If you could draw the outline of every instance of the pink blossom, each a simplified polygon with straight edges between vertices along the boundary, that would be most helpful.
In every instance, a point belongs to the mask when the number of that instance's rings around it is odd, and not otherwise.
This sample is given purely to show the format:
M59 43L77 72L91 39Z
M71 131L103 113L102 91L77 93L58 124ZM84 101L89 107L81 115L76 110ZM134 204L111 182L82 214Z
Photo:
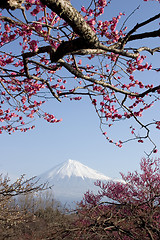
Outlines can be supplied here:
M11 29L8 24L4 24L6 25L4 26L7 33L8 33L12 30Z
M81 8L81 11L86 13L87 12L85 7L83 5Z
M37 45L38 41L33 40L29 42L30 48L31 51L35 51L35 53L38 49L38 46Z
M4 115L3 114L3 110L1 108L0 110L0 116Z
M158 151L159 150L155 149L154 148L153 153L157 153Z
M99 6L104 7L107 5L107 1L105 0L99 0L98 2Z

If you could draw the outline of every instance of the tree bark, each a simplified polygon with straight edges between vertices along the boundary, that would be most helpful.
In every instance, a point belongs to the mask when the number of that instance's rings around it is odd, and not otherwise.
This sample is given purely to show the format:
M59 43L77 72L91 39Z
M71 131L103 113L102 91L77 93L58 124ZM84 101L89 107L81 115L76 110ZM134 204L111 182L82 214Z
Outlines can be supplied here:
M90 47L95 46L99 42L98 39L98 38L94 32L91 28L86 22L83 17L71 4L71 3L65 0L41 0L42 4L46 5L49 8L54 12L56 13L62 18L72 27L73 31L85 40L88 45L90 45Z
M24 1L25 0L0 0L0 8L5 9L9 9L14 10L18 8L21 8L21 6Z

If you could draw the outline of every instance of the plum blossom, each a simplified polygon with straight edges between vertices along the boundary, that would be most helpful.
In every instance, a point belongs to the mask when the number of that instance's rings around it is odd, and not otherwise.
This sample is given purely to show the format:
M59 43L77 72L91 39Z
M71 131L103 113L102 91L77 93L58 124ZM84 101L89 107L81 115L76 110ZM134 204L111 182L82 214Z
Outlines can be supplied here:
M33 40L29 42L30 48L30 50L36 52L38 49L38 44L37 46L38 41L34 40Z

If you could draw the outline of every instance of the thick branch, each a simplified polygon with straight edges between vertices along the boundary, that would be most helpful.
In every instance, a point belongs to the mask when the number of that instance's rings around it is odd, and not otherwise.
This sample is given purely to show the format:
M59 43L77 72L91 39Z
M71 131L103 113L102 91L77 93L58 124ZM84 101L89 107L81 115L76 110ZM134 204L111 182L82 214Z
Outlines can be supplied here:
M89 25L86 22L83 17L71 4L71 3L65 0L42 0L40 1L54 12L56 13L62 18L72 27L73 31L81 37L83 37L88 44L91 45L91 46L96 44L98 40L97 36L96 35Z
M137 97L143 98L145 96L149 93L154 92L160 89L160 85L157 86L152 88L151 88L147 90L142 93L137 95Z
M154 52L160 52L160 47L157 47L153 49L151 49L148 47L141 47L136 50L137 52L146 51L150 52L153 56Z
M155 31L142 33L140 34L136 34L129 37L128 41L131 41L141 39L153 37L160 37L160 29Z
M65 55L70 54L73 52L78 50L81 49L89 48L89 46L83 38L78 38L70 41L62 42L58 48L57 48L56 52L53 53L51 57L51 62L56 62L60 59L64 57Z
M123 48L128 41L130 38L131 40L134 35L132 37L131 35L135 32L141 27L146 25L151 22L152 22L157 19L160 18L160 13L158 14L153 17L152 17L149 19L139 24L136 24L136 26L128 32L128 33L121 41L121 47ZM141 37L140 39L142 39ZM133 40L135 40L134 38Z
M5 9L9 9L14 10L18 8L21 8L21 6L24 1L25 0L1 0L0 3L0 8Z
M51 62L56 62L60 59L62 59L65 55L70 54L83 54L81 55L88 54L100 54L110 52L123 56L131 58L137 58L139 55L139 53L130 53L130 52L119 49L117 49L113 46L110 46L108 47L100 43L99 42L99 46L97 49L93 48L93 49L88 47L90 47L83 38L80 38L66 42L63 42L57 49L56 51L52 53L51 60Z

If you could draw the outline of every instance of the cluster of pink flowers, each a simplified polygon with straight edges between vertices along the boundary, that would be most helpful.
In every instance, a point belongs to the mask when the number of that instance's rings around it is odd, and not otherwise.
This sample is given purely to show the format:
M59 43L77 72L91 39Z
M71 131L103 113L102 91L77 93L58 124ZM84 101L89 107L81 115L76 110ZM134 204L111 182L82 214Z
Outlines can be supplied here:
M155 231L155 229L159 230L160 224L160 214L159 210L160 200L160 187L159 183L160 179L160 174L159 169L160 159L149 159L143 158L140 163L141 172L130 172L126 175L121 173L122 181L110 181L104 182L98 180L95 184L99 190L96 194L89 191L85 193L82 201L78 204L77 213L79 217L75 224L79 229L79 236L86 236L90 239L93 235L97 239L102 236L112 239L124 239L130 240L139 237L142 239L148 238L148 228L150 229L149 233L157 240L159 237L159 231Z
M42 117L50 123L59 122L53 114L45 113L40 109L42 105L51 94L57 98L66 98L78 101L82 99L81 94L73 96L77 89L84 91L87 89L85 82L75 76L70 81L66 81L61 71L62 67L59 63L52 64L48 52L37 54L40 47L51 45L55 51L63 41L71 40L77 36L61 18L55 12L45 10L44 15L44 7L39 0L26 0L24 5L26 10L26 15L30 20L28 23L16 20L14 25L12 21L5 21L0 18L0 46L5 49L0 54L0 65L3 70L4 77L0 79L3 90L0 93L1 98L0 115L0 120L3 125L0 129L1 133L4 130L10 133L16 130L25 131L35 128L33 127L25 128L23 127L27 122L26 118L32 119L37 115ZM133 116L138 118L142 117L144 110L150 109L158 98L145 103L142 98L137 98L134 96L128 96L129 102L129 110L121 108L119 102L123 102L114 89L119 89L123 92L128 91L135 93L139 90L144 89L148 90L154 88L153 84L135 79L134 72L140 72L152 70L152 65L147 62L145 56L139 56L137 59L121 60L119 69L115 66L119 58L119 54L107 53L100 66L94 63L100 62L101 55L90 54L87 58L83 60L79 57L67 56L63 58L73 69L77 69L87 77L95 78L97 82L110 84L110 89L104 87L100 84L96 83L89 85L88 90L92 103L96 109L96 111L110 128L116 121L118 121L132 118ZM118 25L124 14L121 12L110 20L102 20L101 16L104 12L105 7L111 2L104 0L99 0L92 2L89 9L82 6L81 13L86 21L97 35L100 40L107 46L118 42L120 38L124 38L127 27L122 28ZM115 141L108 136L108 131L102 131L107 140L121 148L123 143L120 139ZM28 65L24 67L23 54L27 52L31 53L35 56L28 60ZM15 41L21 49L21 53L18 55L15 48ZM157 129L160 129L160 125L158 121L154 123ZM6 46L12 47L13 52L7 51ZM138 142L143 143L142 137L137 138ZM160 93L160 89L156 89L155 94ZM127 78L122 77L125 73ZM27 70L30 76L26 74Z
M99 194L93 194L92 192L88 191L84 196L84 201L83 203L92 205L96 205L105 197L117 203L123 204L124 203L130 203L134 204L138 203L139 204L146 203L153 200L156 205L156 201L159 199L160 187L159 185L160 177L159 169L160 159L149 159L143 158L140 163L141 174L136 171L132 173L128 172L127 176L122 173L121 172L122 180L123 181L111 181L105 182L99 181L95 182L95 185L100 189L98 193ZM152 194L148 193L152 192Z
M38 41L34 40L32 40L29 42L30 48L29 50L36 52L38 49L38 44L37 46Z

